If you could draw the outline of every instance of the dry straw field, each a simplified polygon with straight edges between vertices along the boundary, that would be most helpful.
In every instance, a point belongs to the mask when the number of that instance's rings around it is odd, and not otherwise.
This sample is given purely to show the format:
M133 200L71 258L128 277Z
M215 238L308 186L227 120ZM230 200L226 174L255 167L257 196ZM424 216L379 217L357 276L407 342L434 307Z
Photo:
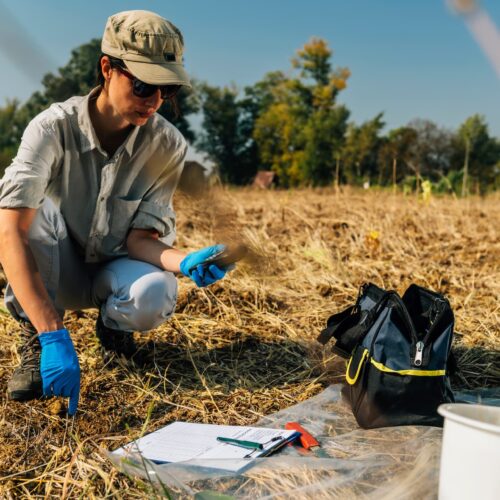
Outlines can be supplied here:
M314 341L329 315L351 304L361 284L368 281L403 292L412 281L447 294L456 315L455 347L461 372L454 380L455 387L500 386L500 199L497 194L483 199L432 198L427 204L415 197L387 192L344 190L255 191L248 189L219 189L197 202L177 195L178 247L193 249L220 241L245 241L253 251L253 259L232 272L228 278L210 288L197 289L183 277L180 282L177 312L172 321L153 331L136 337L141 345L141 358L136 364L102 356L93 331L96 311L71 312L64 318L78 351L82 372L81 408L74 422L64 419L64 406L57 400L16 404L5 399L6 382L17 362L15 324L3 311L0 317L0 377L2 388L0 421L0 497L143 498L153 495L147 484L116 472L106 458L105 452L175 420L231 424L252 424L262 417L315 395L333 382L340 381L343 363Z

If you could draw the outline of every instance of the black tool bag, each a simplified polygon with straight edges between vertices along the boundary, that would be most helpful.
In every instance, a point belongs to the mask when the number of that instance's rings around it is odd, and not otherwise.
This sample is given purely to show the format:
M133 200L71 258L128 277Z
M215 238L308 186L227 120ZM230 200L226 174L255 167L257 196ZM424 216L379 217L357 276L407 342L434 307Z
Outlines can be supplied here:
M347 384L343 392L350 402L358 424L364 428L404 425L442 425L442 419L437 412L437 407L442 403L455 402L447 373L454 361L451 355L451 347L454 324L454 317L448 300L442 295L412 284L401 298L395 291L386 291L372 284L366 284L361 287L356 304L328 319L327 326L317 339L324 345L333 337L337 340L332 350L348 360L346 375Z

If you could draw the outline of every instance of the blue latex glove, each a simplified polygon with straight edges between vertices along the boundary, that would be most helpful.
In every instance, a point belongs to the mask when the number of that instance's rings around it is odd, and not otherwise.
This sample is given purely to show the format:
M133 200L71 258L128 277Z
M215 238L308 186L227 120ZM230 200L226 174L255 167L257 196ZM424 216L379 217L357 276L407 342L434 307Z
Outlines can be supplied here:
M77 411L80 389L80 369L78 360L69 332L65 329L55 331L40 333L38 337L41 345L41 352L40 369L43 386L43 392L45 396L61 396L70 398L68 414L73 416Z
M205 260L215 254L225 249L224 245L219 244L214 246L207 247L197 251L189 253L181 262L180 267L181 272L186 276L190 278L196 283L198 287L204 287L210 285L224 277L228 269L226 268L222 268L214 264L207 266L202 265Z

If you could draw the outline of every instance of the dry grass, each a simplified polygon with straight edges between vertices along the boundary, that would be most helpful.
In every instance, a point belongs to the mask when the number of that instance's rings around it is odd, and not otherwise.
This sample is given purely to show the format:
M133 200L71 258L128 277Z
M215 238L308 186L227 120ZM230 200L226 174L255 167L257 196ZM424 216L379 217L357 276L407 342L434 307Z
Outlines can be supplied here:
M177 197L179 247L193 249L218 241L245 240L254 251L253 263L242 265L221 283L202 291L181 278L177 313L169 323L139 338L148 362L138 367L121 360L103 360L93 331L96 312L69 313L65 320L77 348L83 375L80 410L74 422L64 419L61 401L38 401L31 404L15 404L0 396L0 497L143 498L153 495L148 485L116 472L105 457L105 450L115 448L140 435L148 415L147 432L176 420L231 424L252 424L261 417L313 396L331 382L339 381L342 363L314 341L328 316L352 303L361 284L368 281L403 292L412 281L444 293L449 297L456 316L456 343L461 374L454 383L467 387L500 385L500 235L500 197L459 199L433 198L428 206L413 198L373 192L318 190L255 192L244 188L213 192L209 198L195 202ZM4 313L0 318L0 379L4 388L17 359L14 346L15 323Z

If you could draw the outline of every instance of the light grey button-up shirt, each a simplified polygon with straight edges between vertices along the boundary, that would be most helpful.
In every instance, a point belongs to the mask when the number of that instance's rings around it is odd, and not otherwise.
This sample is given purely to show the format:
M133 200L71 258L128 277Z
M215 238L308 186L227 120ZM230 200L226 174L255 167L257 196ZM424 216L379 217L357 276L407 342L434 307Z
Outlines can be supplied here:
M111 157L101 148L91 122L88 109L89 99L98 97L98 89L94 89L88 96L73 97L62 103L56 103L33 119L25 130L18 153L0 181L0 208L28 207L39 208L45 196L49 196L59 208L66 222L68 230L88 262L99 262L127 254L124 241L130 228L155 229L162 238L175 232L175 214L172 208L172 198L181 174L187 149L186 141L175 127L158 114L153 115L144 126L134 128L125 141Z

